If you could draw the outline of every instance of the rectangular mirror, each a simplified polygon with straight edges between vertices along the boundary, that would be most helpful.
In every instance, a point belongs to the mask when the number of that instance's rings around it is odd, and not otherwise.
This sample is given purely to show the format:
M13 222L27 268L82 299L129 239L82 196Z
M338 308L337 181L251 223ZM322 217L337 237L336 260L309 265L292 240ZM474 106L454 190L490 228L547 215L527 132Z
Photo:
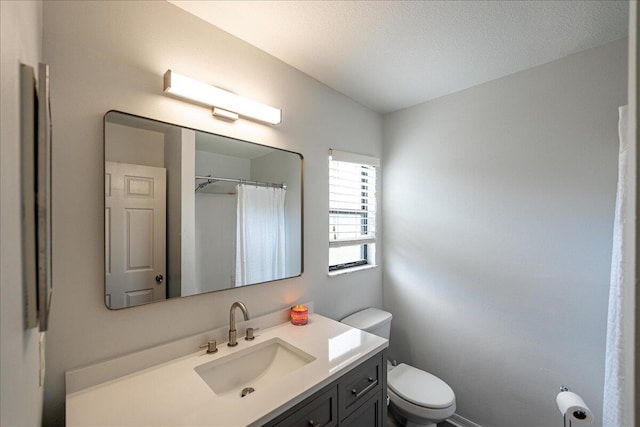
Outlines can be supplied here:
M298 276L302 273L302 154L292 152L115 111L109 111L104 117L105 189L105 302L108 308L116 309Z

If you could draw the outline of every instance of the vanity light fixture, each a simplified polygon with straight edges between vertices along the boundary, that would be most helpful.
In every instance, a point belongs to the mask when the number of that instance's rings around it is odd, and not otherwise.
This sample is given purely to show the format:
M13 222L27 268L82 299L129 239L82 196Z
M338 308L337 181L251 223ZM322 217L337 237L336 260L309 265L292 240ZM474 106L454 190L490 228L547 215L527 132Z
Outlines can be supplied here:
M277 124L281 122L281 110L255 101L176 73L168 69L164 75L164 92L185 99L213 107L212 115L235 121L240 116L271 124Z

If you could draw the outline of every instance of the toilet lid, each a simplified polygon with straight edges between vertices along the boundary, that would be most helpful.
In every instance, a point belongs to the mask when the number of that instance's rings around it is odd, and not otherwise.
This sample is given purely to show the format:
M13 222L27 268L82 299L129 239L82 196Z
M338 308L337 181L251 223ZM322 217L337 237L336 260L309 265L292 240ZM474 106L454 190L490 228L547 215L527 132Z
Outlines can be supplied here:
M419 406L436 409L445 408L451 406L455 400L455 396L453 391L450 386L436 376L405 364L400 364L388 373L388 387L405 400Z

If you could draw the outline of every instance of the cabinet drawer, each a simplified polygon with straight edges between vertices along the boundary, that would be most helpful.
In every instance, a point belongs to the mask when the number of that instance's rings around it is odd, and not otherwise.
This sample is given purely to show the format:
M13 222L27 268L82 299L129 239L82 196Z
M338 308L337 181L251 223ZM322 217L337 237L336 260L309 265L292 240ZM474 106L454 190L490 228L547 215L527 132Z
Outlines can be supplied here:
M340 417L343 418L347 415L349 411L356 408L358 404L364 401L381 389L383 379L382 368L383 357L379 354L367 361L362 365L346 375L338 384L338 389L340 405Z
M273 427L306 427L315 426L330 427L337 426L337 392L334 386L330 389L318 396L313 396L309 402L305 401L300 408L294 408L294 412L291 415L276 423Z

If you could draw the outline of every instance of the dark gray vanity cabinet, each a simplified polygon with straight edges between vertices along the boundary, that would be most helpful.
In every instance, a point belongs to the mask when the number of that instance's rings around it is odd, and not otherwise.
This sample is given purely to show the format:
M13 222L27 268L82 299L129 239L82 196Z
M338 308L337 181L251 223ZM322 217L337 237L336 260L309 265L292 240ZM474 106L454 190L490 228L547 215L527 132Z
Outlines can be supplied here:
M350 427L382 427L386 418L386 372L387 350L385 349L348 372L330 384L271 421L265 424L266 427L305 427L314 426L333 427L337 426Z
M386 397L376 395L367 400L367 401L356 409L341 422L339 426L346 427L383 427L386 416Z
M337 404L337 389L334 387L321 391L306 399L295 407L278 417L279 421L266 423L267 426L288 427L298 427L321 426L333 427L338 425Z

